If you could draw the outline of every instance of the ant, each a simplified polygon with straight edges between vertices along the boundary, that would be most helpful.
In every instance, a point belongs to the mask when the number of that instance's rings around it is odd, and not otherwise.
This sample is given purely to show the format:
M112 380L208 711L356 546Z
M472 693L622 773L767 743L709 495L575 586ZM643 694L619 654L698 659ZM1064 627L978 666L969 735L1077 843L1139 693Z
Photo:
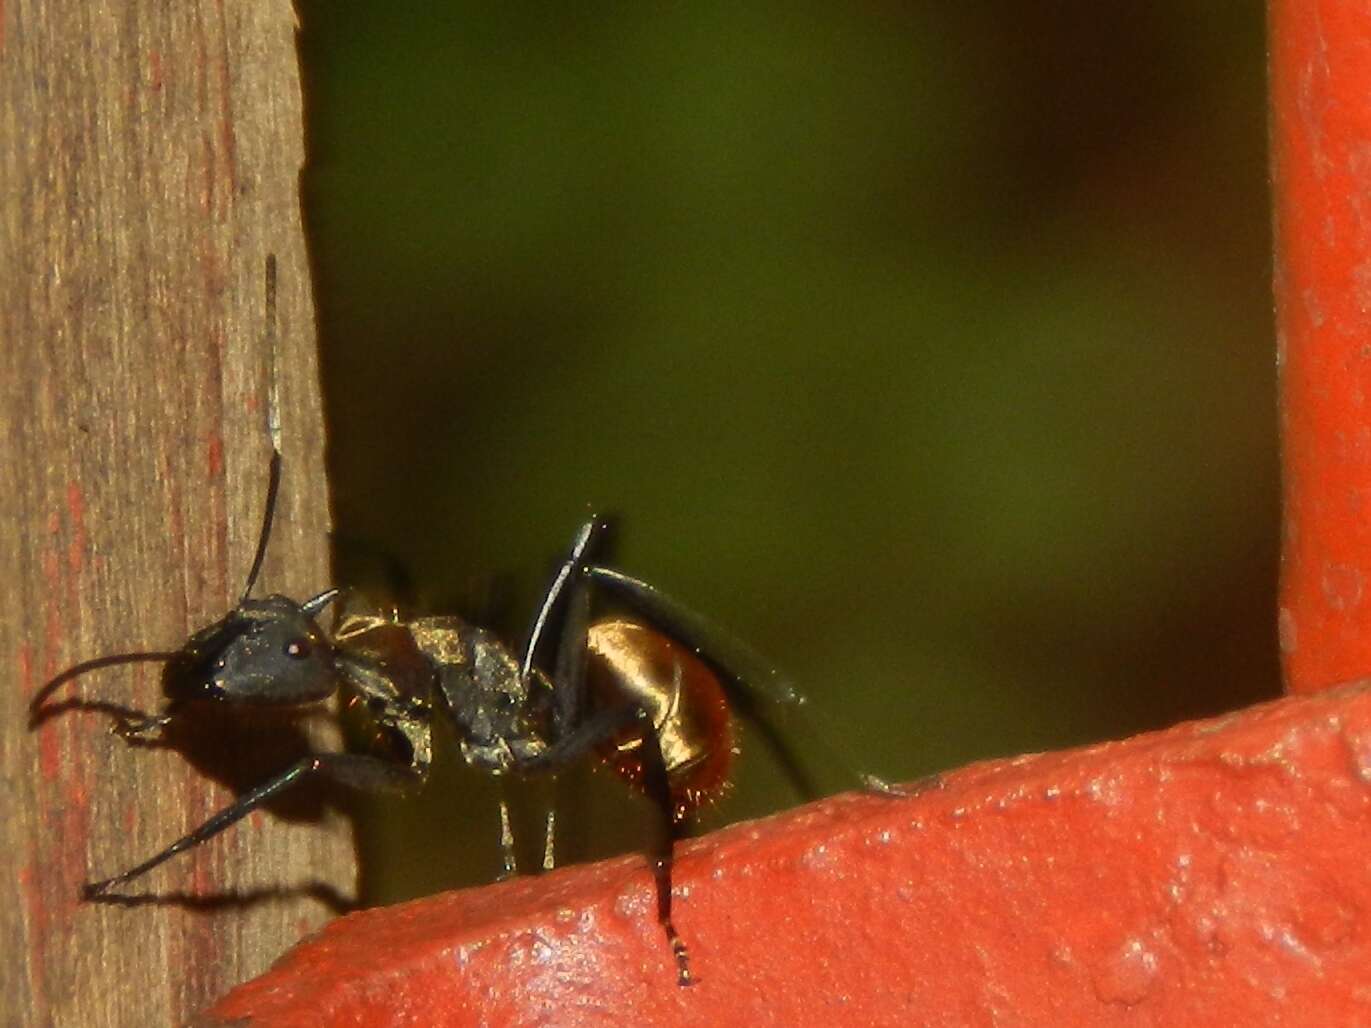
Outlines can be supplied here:
M656 890L656 914L673 954L680 986L693 983L689 955L672 919L673 850L694 812L723 792L735 751L730 708L757 715L757 700L796 707L805 701L771 671L745 678L735 667L764 667L755 655L652 586L603 565L609 526L594 516L581 525L543 595L521 653L454 615L411 619L361 608L357 599L333 587L300 603L281 595L251 599L270 536L281 472L281 454L272 453L263 525L245 587L234 609L193 635L176 652L115 654L78 664L46 684L31 703L35 723L58 708L42 706L57 686L90 670L136 660L162 661L165 707L151 715L106 704L92 704L118 715L112 731L131 745L157 740L166 726L207 702L296 709L322 703L338 692L362 712L372 730L365 752L311 753L258 786L161 851L118 875L84 885L83 898L95 899L217 835L269 800L305 780L322 777L364 791L397 792L423 785L430 767L432 720L445 716L456 729L465 762L495 776L553 774L585 758L598 758L649 799L658 816L649 852ZM502 845L506 874L517 869L508 811L501 801ZM632 615L592 616L593 594L601 589ZM800 776L762 718L757 722L792 774ZM335 602L340 608L332 634L320 626L318 617ZM552 866L552 820L549 816L545 866Z

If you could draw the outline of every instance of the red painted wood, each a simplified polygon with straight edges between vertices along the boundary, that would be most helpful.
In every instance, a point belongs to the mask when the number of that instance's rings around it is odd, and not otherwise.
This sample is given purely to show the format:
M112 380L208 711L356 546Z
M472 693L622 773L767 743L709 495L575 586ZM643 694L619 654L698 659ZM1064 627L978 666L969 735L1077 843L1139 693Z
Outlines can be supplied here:
M849 794L756 823L737 825L687 845L678 866L678 925L691 947L700 984L682 990L653 915L652 883L641 856L581 867L346 916L288 954L270 973L229 993L211 1014L253 1025L944 1025L1371 1024L1371 724L1371 685L1283 700L1221 719L1093 748L977 764L908 799Z
M1281 390L1285 505L1280 630L1288 689L1306 693L1371 673L1371 393L1371 5L1362 0L1270 0L1272 139L1276 239L1275 276Z

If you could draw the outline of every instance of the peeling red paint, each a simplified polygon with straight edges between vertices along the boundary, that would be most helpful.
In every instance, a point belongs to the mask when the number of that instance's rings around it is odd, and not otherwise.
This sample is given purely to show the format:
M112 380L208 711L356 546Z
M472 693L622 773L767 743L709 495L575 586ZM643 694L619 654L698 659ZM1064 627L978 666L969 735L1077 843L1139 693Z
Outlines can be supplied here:
M43 779L51 783L56 781L61 772L62 756L62 745L59 736L60 727L50 722L41 729L38 734L39 760L39 771Z
M67 801L79 808L89 810L90 804L90 793L89 782L83 778L75 778L70 782L67 792Z
M148 52L148 75L147 84L149 88L155 91L160 91L163 86L163 65L161 52L155 49Z
M196 36L197 104L204 117L200 146L203 175L201 206L211 221L220 225L227 220L238 189L238 171L232 100L232 83L227 54L222 51L212 58L208 52L207 41L203 32ZM224 19L224 12L220 10L220 19Z
M32 696L38 687L34 678L33 655L31 645L26 641L21 644L18 654L19 676L21 687L21 695L27 698Z
M199 197L199 206L206 216L212 216L214 191L213 153L211 143L206 139L202 139L200 149L201 185ZM208 241L202 241L202 249L210 249L211 245Z
M27 920L28 944L28 965L33 997L39 1008L39 1016L45 1016L47 1008L46 969L48 958L51 919L40 887L36 861L32 860L19 870L19 885L24 901Z
M74 579L83 570L88 541L84 521L85 510L83 493L79 482L74 480L67 485L67 508L70 521L70 536L68 546L68 567Z
M218 76L218 92L220 107L218 120L221 148L226 164L228 187L227 196L230 204L236 199L238 191L238 167L234 126L236 119L232 106L233 92L227 52L223 52L215 63ZM220 38L226 40L230 37L223 0L215 0L222 33Z
M221 435L217 432L211 432L208 438L207 453L208 476L212 479L217 480L223 475L224 465L224 445Z
M203 996L222 955L221 930L208 918L196 918L187 925L181 934L177 966L184 968L185 972L176 987ZM212 895L220 890L224 881L224 846L211 846L194 849L189 855L189 889L193 895ZM206 820L219 805L201 779L193 778L191 791L197 794L188 805L195 822Z
M57 883L72 897L68 909L74 907L80 886L87 878L86 858L90 823L89 792L79 768L84 762L76 759L68 762L68 779L59 819L59 830L51 837L61 871Z

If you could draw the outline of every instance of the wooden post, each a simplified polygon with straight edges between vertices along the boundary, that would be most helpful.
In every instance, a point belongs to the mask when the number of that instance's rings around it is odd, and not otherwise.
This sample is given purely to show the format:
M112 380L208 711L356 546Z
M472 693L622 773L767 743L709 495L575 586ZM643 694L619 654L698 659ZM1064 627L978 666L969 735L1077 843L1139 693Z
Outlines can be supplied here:
M278 395L286 474L262 586L297 596L327 585L327 511L312 309L297 187L303 157L301 100L291 3L130 2L107 4L0 1L0 469L0 660L0 766L5 780L0 842L0 984L7 1024L180 1024L228 986L265 968L285 947L328 916L327 897L352 890L352 844L341 822L299 807L296 823L260 815L128 887L153 899L125 906L79 902L81 884L133 866L226 803L245 774L276 753L215 722L180 749L131 748L107 732L108 720L92 711L71 711L29 730L28 701L47 679L74 662L115 651L176 649L192 629L223 614L241 591L259 530L270 448L267 410ZM155 666L104 669L73 682L63 691L154 710L161 699ZM278 330L268 331L263 270L269 253L279 260Z

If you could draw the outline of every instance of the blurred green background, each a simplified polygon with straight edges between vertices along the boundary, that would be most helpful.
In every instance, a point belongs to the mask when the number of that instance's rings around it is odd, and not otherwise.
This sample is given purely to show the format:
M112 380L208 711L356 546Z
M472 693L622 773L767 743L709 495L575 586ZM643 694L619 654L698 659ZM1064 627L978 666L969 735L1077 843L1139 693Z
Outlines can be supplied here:
M981 758L1118 737L1270 697L1278 688L1273 622L1278 511L1261 5L934 3L606 5L310 2L301 3L311 158L305 184L321 327L340 578L384 588L405 577L427 605L489 619L518 639L551 560L590 508L624 514L620 566L682 598L773 658L810 697L824 734L862 770L904 780ZM367 896L384 901L492 877L499 861L490 784L448 761L422 800L366 810L361 835ZM601 773L564 784L565 857L603 856L642 845L641 805ZM755 746L717 820L768 812L797 798Z

